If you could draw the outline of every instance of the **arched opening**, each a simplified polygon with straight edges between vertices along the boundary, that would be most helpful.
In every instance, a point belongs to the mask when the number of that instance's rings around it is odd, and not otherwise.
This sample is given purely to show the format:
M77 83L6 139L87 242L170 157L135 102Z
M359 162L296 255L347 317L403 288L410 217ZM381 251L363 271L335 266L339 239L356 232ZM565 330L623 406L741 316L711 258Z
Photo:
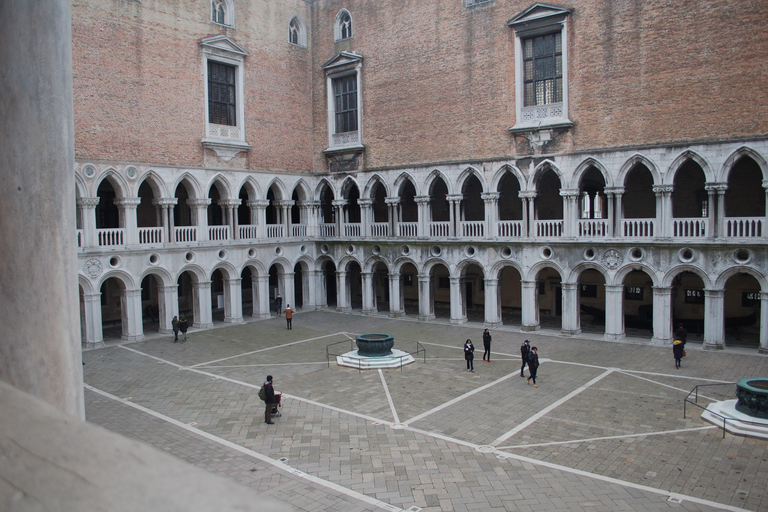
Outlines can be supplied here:
M411 263L405 263L400 269L402 304L406 315L419 315L419 310L418 275L418 271L415 265Z
M436 264L430 270L430 288L431 312L437 318L450 318L450 274L447 267L442 264Z
M382 262L377 262L373 267L372 281L373 289L373 293L374 309L379 312L390 312L389 281L389 271L387 266Z
M500 296L501 312L502 323L506 325L522 325L522 296L521 277L519 272L515 267L509 266L505 266L499 273L498 292Z
M222 199L226 199L220 192L218 183L214 183L211 187L209 191L208 197L211 201L207 208L207 218L209 226L221 226L226 225L226 207L221 204Z
M588 269L580 273L578 283L580 326L582 332L587 332L605 334L605 306L606 302L605 291L605 279L602 273L594 269Z
M360 264L354 261L350 261L346 266L346 280L345 285L350 308L354 310L362 310L362 295L363 291L362 282L362 274Z
M633 270L626 275L624 279L623 307L625 334L629 336L642 337L650 337L653 333L653 282L650 276L643 270Z
M267 227L267 237L277 237L281 236L278 226L282 225L282 209L276 204L280 196L279 191L276 193L273 186L268 190L266 198L269 202L265 210L265 216Z
M281 266L274 264L270 266L268 273L269 273L268 284L271 309L277 313L282 314L282 311L277 311L283 309L286 305L284 282L283 270ZM282 300L279 308L276 300L279 294Z
M253 281L257 274L251 272L251 266L246 266L242 271L240 275L241 283L241 306L244 317L249 316L256 317L259 311L256 294L254 294L255 288Z
M763 184L763 174L758 164L751 158L745 156L737 160L728 175L728 187L725 194L725 218L724 235L728 237L759 237L764 236L765 230L766 196Z
M405 180L400 187L398 196L400 197L400 202L399 206L401 214L401 221L404 223L418 223L418 207L415 201L416 192L413 183L409 180Z
M144 181L139 188L138 195L140 202L136 210L138 228L147 227L158 227L162 225L161 215L162 211L160 207L153 205L153 200L159 198L155 198L153 189L148 181Z
M603 219L607 218L607 202L604 190L605 188L605 180L603 175L595 166L590 166L581 176L579 189L580 199L580 219Z
M483 189L479 179L472 173L464 182L462 189L461 212L462 220L467 221L483 221L485 218L484 203L481 197Z
M335 263L329 259L322 263L322 277L325 288L325 304L329 307L336 308L338 304L337 297L337 271Z
M195 323L195 292L193 283L197 281L196 277L190 271L184 271L179 277L177 281L178 289L178 300L179 320L186 319L189 326Z
M693 219L707 217L709 211L708 198L708 194L705 188L706 178L704 172L699 164L692 160L687 160L679 169L675 174L674 181L674 189L672 194L673 210L673 218L689 218Z
M460 292L462 307L462 318L475 322L484 322L485 317L484 270L478 265L473 263L464 267L460 281Z
M537 237L558 237L563 235L563 199L560 195L561 182L559 177L552 169L548 168L539 177L537 181L537 195L534 201L535 215L534 228L534 232Z
M298 309L303 308L306 294L308 294L308 274L305 269L306 265L304 262L298 262L294 267L294 302L291 307L294 311Z
M538 288L536 294L538 301L538 308L541 328L562 329L562 282L560 274L554 268L543 268L538 274L536 279Z
M226 305L224 285L224 275L220 269L213 270L211 277L211 296L210 298L212 310L212 317L214 321L223 321L226 315Z
M248 226L252 224L252 218L251 209L248 204L251 199L247 190L245 186L240 189L239 195L240 203L237 207L237 217L239 226Z
M498 204L499 214L499 219L503 221L507 220L520 221L523 219L523 206L522 201L519 196L520 190L520 184L517 178L514 174L507 172L500 180L497 190L499 194Z
M127 313L124 307L123 303L126 287L123 281L115 277L111 277L104 281L100 288L101 296L102 330L104 339L117 339L121 338L123 334L127 334Z
M331 189L328 185L324 185L320 194L320 202L321 220L323 224L332 225L335 223L335 213L333 205L334 195Z
M380 182L376 182L373 186L372 195L373 202L372 206L373 218L373 222L378 223L386 223L389 221L388 214L388 208L385 202L386 197L387 197L385 188Z
M141 283L141 303L143 318L144 332L153 331L159 331L160 325L160 309L161 305L159 301L158 287L159 283L155 275L150 274L145 276Z
M112 184L108 179L104 179L100 184L97 190L97 194L100 200L95 209L96 219L96 229L115 229L121 227L119 208L115 205L116 193Z
M642 164L637 164L628 172L625 182L625 191L622 196L621 202L622 206L622 226L621 231L623 237L653 237L656 232L655 226L656 208L656 198L653 188L654 183L653 176L646 166Z
M430 213L432 222L443 222L447 223L450 219L449 207L447 198L448 192L447 186L443 180L438 177L431 184L429 193L430 199ZM431 236L435 236L433 233Z
M197 231L197 227L194 227L196 222L196 213L193 217L193 213L188 203L190 196L186 185L182 182L177 187L174 196L177 200L177 203L173 209L174 227L173 240L177 242L192 242L198 240Z
M673 326L677 326L682 323L688 333L687 341L701 342L703 339L705 319L705 296L704 283L701 277L691 271L683 271L675 276L672 283L672 312Z
M292 195L292 199L293 203L291 207L291 223L295 226L299 226L303 224L302 219L302 206L301 208L302 201L299 195L298 190L294 190Z
M349 237L357 237L361 236L361 209L358 201L360 197L359 189L356 184L350 182L346 190L346 203L343 208L344 236Z
M756 278L746 273L739 273L730 277L725 283L724 312L725 342L726 346L740 346L752 348L759 348L760 344L761 312L761 287Z

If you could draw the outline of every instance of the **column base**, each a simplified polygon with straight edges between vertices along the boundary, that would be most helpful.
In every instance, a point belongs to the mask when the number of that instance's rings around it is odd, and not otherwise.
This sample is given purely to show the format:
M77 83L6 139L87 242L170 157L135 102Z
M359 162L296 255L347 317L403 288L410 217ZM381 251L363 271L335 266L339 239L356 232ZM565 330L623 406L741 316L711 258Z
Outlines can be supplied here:
M705 341L702 345L702 349L705 350L723 350L725 345L721 344L713 343L709 343Z
M337 312L350 312L352 311L352 307L350 306L341 307L337 306L336 309Z
M378 310L374 309L364 309L363 311L362 309L362 314L367 315L376 315L378 312Z
M524 332L532 332L537 331L541 329L541 325L522 325L521 327L521 331Z
M145 336L142 334L138 335L123 335L122 334L121 339L127 341L141 341L145 339Z
M768 348L762 346L758 348L758 353L761 354L768 354Z
M626 338L626 334L624 333L605 333L604 336L604 340L609 341L617 341Z
M236 324L240 324L244 323L244 319L241 317L239 318L224 318L222 322Z
M86 350L91 349L100 348L105 346L105 343L102 339L101 341L89 342L82 342L81 345L82 349Z
M251 315L252 318L258 320L270 319L272 317L271 313L267 312L268 313L258 313Z
M427 321L432 320L436 318L434 314L425 316L419 315L418 320L421 321Z
M493 328L500 327L504 324L503 323L502 321L488 321L484 322L484 327L489 328Z
M168 328L162 328L157 331L159 334L170 335L168 334L173 334L173 330Z
M651 340L651 344L653 345L660 346L671 345L673 341L672 339L666 339L662 338L652 337Z
M468 319L465 317L464 318L460 318L456 319L452 318L450 320L450 324L454 325L458 325L462 324L467 323Z
M215 326L214 325L211 321L211 323L204 323L206 324L199 323L201 324L195 323L192 326L192 327L198 329L209 329Z
M561 335L566 336L571 336L580 334L582 332L581 329L568 330L562 329L561 330Z
M398 318L405 317L406 315L404 311L390 311L389 313L389 317L394 318Z

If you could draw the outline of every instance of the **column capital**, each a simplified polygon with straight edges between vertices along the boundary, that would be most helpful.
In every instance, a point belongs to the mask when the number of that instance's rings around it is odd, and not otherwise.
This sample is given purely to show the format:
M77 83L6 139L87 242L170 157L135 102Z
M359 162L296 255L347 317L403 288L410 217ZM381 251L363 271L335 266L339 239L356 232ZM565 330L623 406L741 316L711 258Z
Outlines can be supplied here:
M166 207L167 206L174 206L178 204L178 198L173 197L175 198L163 198L153 199L152 204L156 206Z
M431 197L429 196L414 196L414 202L417 204L429 204L431 201Z
M301 206L311 207L313 208L317 208L321 206L321 202L318 200L310 200L306 201L302 201Z
M724 298L725 293L725 289L705 289L704 291L706 299L707 298Z
M485 278L483 279L485 286L498 286L500 279L498 278Z
M484 202L489 203L498 201L500 197L500 193L496 192L490 192L488 193L481 193L481 198Z
M286 207L292 207L295 203L295 201L291 200L277 200L272 202L275 206Z
M122 197L113 199L113 203L118 206L128 209L135 209L141 202L141 198L135 197Z
M265 209L270 203L270 201L265 199L261 199L263 200L255 200L249 201L248 200L247 205L252 208L256 208Z
M359 206L364 207L369 207L373 205L374 201L373 199L368 198L366 199L358 199L357 202Z
M101 197L77 197L77 205L82 206L88 208L95 208L99 204Z
M559 194L561 197L565 197L570 198L577 197L581 194L579 189L560 189Z
M721 182L709 182L705 184L705 190L710 191L715 191L719 193L724 193L728 188L728 184Z
M331 204L335 207L342 207L347 205L348 201L345 199L334 199Z
M522 191L518 192L518 197L521 199L534 199L538 196L538 192L535 190L529 190L527 191Z
M217 200L217 205L225 207L229 206L231 207L235 207L240 205L242 201L241 199L221 199Z
M187 205L191 207L206 207L210 205L212 201L210 198L191 198L186 200Z
M446 199L450 202L460 202L463 198L463 194L448 194L447 196L446 194Z
M607 195L623 195L625 192L625 187L606 187L603 192Z
M400 202L400 198L398 197L389 197L385 198L385 204L393 206L397 206Z
M672 193L674 189L674 185L666 184L662 184L664 185L653 185L652 187L652 191L656 194L670 194Z

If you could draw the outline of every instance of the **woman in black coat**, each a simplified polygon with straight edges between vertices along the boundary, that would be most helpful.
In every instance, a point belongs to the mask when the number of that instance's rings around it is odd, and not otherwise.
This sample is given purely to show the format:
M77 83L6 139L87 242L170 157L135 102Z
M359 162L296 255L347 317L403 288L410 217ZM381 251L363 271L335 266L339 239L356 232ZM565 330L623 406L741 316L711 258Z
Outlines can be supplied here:
M473 361L474 357L473 353L474 351L474 347L470 339L467 339L464 345L464 351L465 359L467 363L467 371L474 372Z

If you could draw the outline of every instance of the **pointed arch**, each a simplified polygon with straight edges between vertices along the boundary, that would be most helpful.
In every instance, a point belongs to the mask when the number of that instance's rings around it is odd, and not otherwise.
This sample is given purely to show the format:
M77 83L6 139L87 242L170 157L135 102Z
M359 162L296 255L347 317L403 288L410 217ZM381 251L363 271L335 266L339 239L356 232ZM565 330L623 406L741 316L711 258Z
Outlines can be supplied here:
M338 195L334 186L331 181L326 178L322 178L317 184L315 188L314 195L315 200L321 200L323 191L327 188L335 199Z
M165 182L154 169L150 169L140 177L136 184L136 191L140 190L141 186L145 183L150 187L155 198L164 198L169 196L165 186Z
M305 202L310 200L311 192L309 187L304 178L301 178L294 184L291 196L292 198L294 193L297 195L299 201Z
M572 181L568 188L576 189L580 188L582 178L584 174L588 169L593 168L597 169L602 174L606 188L612 187L614 186L613 182L612 175L607 169L604 163L593 157L588 157L578 165L572 177Z
M267 196L272 189L276 200L282 200L287 197L286 188L285 184L279 178L275 177L269 183L265 189ZM266 195L263 199L267 199Z
M731 171L735 164L743 157L751 158L760 167L764 181L768 181L768 162L764 156L756 150L748 146L741 146L729 155L718 172L717 181L722 182L727 182Z
M397 195L400 196L401 194L402 188L408 181L413 186L417 196L422 194L417 185L417 181L410 172L406 171L400 173L395 180L393 184L393 190L397 190Z
M361 189L356 179L351 176L347 176L342 183L340 189L340 194L341 198L348 199L350 193L354 186L357 190L359 195Z
M353 24L351 15L349 11L345 9L341 9L336 16L334 24L334 40L339 41L349 39L353 37Z
M715 180L715 174L708 160L703 156L697 152L691 149L686 149L677 156L672 162L665 173L664 178L664 184L674 184L675 180L675 176L679 169L689 160L693 161L699 165L704 173L706 182L711 182Z
M88 197L88 186L83 178L80 173L75 173L75 189L77 197Z
M626 160L619 171L615 185L621 187L625 186L628 174L638 165L642 165L648 169L652 176L654 185L658 185L662 184L662 178L657 166L651 159L639 153L636 153Z
M185 172L176 179L170 193L175 195L179 185L184 184L184 186L190 199L196 199L202 197L202 190L199 182L190 172Z
M128 192L130 187L121 174L116 171L113 167L109 167L102 172L94 182L94 190L97 191L102 183L106 180L110 183L115 191L116 197L120 198L129 196Z
M489 192L497 192L500 184L503 178L508 175L511 175L516 178L519 184L520 190L525 190L527 187L527 180L518 167L508 164L503 164L494 174L489 185Z
M476 168L472 166L469 166L461 172L456 181L456 190L461 191L469 178L473 176L477 178L481 185L483 193L488 192L488 185L482 172L481 172Z
M290 19L288 25L288 42L303 47L307 47L307 30L306 25L301 16L295 13Z
M234 197L239 197L244 187L249 201L254 201L260 199L262 195L260 188L256 180L252 176L248 176L239 186L237 190L237 196Z
M454 193L453 190L453 182L449 180L445 173L437 169L433 169L428 175L425 180L424 194L431 194L431 189L434 183L438 178L442 180L447 188L447 192L449 195Z
M233 197L233 193L231 189L231 185L228 179L221 173L217 173L209 180L206 189L206 197L208 197L213 186L216 186L220 196L220 199L229 199Z
M537 189L540 178L547 170L551 170L555 173L559 180L562 188L565 188L565 178L563 173L559 167L550 159L546 159L538 164L535 168L531 176L531 178L528 184L534 192Z
M391 197L389 186L382 176L377 173L371 176L366 183L363 193L361 195L362 198L372 198L377 184L383 187L385 192L386 197Z

